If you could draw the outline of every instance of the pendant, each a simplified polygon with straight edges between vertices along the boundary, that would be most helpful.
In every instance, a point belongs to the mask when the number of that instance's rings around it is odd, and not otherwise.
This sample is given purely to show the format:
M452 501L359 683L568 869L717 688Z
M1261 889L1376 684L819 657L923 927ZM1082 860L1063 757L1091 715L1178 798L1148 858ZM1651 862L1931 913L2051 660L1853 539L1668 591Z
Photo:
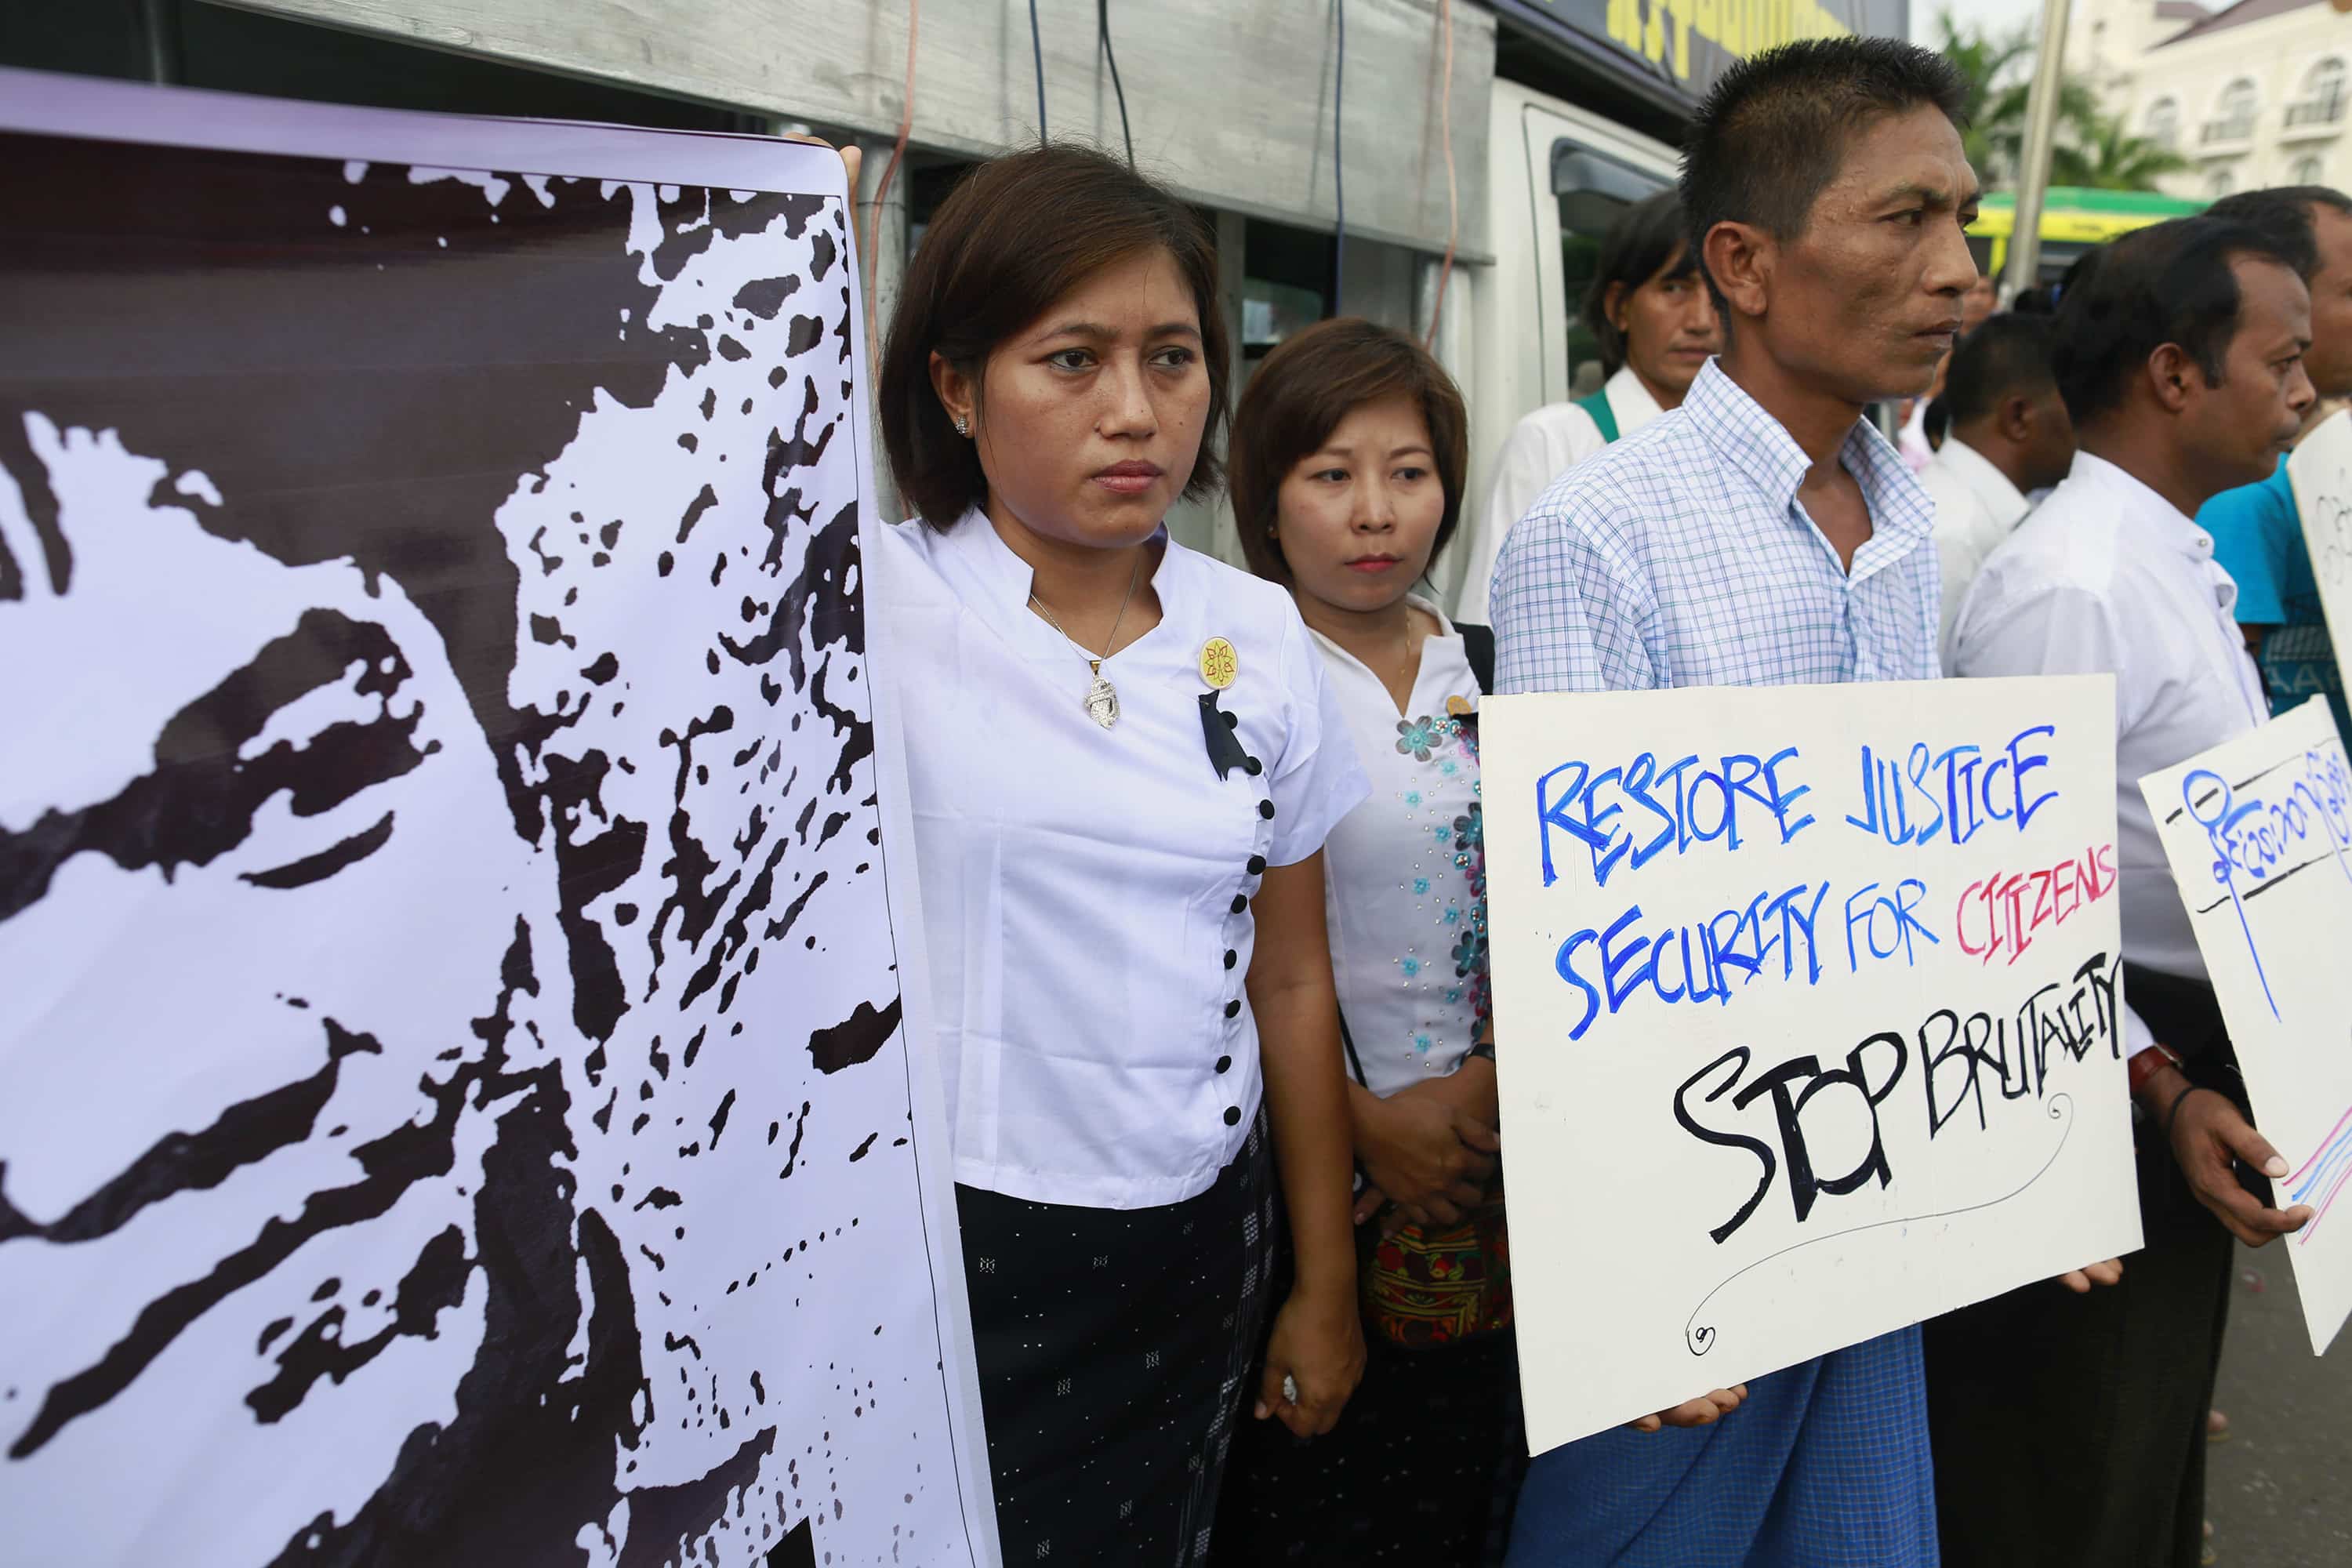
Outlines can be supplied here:
M1084 699L1084 707L1089 718L1107 730L1114 726L1119 716L1118 694L1112 685L1097 672Z

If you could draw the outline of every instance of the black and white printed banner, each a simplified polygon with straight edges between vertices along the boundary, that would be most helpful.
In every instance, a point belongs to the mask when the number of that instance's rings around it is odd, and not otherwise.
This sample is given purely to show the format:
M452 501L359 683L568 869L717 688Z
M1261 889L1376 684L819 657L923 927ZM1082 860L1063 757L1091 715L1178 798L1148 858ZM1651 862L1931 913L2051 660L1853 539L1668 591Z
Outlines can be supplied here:
M938 1091L902 999L885 851L905 855L903 784L868 674L859 547L869 516L856 289L841 164L826 151L771 141L394 114L0 73L0 1560L12 1563L993 1563Z

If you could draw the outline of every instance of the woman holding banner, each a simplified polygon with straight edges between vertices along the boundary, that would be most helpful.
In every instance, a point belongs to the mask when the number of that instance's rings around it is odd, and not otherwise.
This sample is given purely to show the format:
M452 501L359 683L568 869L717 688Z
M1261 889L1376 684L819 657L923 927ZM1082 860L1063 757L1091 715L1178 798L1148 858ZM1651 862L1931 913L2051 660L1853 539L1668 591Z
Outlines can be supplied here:
M906 741L934 1022L955 1148L959 1208L1000 1528L1007 1562L1203 1561L1238 1405L1305 1437L1329 1430L1360 1375L1346 1095L1324 912L1323 841L1368 790L1322 665L1287 595L1172 542L1161 522L1174 500L1214 488L1228 368L1212 236L1183 201L1097 152L1051 146L982 164L940 207L911 267L879 374L880 416L892 468L916 520L888 530L873 574L888 635L887 672ZM1268 1307L1276 1159L1299 1263L1258 1381L1248 1383Z
M1364 1384L1329 1437L1304 1447L1268 1432L1244 1434L1230 1476L1216 1560L1222 1564L1351 1565L1382 1559L1471 1568L1487 1560L1524 1455L1499 1174L1496 1082L1487 1023L1483 847L1475 708L1492 676L1493 639L1484 627L1455 626L1413 589L1457 528L1467 461L1466 416L1459 391L1419 343L1352 318L1315 325L1276 349L1255 375L1236 419L1231 488L1244 550L1257 574L1292 592L1376 789L1331 832L1324 865L1356 1153L1368 1183L1359 1203L1359 1281L1370 1353Z

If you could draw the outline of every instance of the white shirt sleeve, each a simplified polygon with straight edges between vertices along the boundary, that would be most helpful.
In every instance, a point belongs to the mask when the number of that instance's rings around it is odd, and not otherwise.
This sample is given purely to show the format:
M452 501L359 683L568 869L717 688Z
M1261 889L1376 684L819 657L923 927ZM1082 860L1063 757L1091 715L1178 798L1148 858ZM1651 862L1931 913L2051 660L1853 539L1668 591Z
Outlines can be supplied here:
M1286 731L1283 751L1272 766L1268 791L1276 810L1268 864L1275 866L1295 865L1320 851L1333 828L1370 794L1370 784L1357 756L1352 733L1319 654L1294 607L1288 614L1281 648Z
M1971 598L1952 650L1952 672L1968 678L2105 673L2116 677L2117 734L2130 728L2133 719L2121 670L2122 638L2110 605L2098 595L2071 585L2043 588L2001 604L1996 595ZM2156 1044L2151 1029L2129 1005L2127 994L2123 1007L2124 1054L2126 1059Z
M1557 477L1606 446L1591 416L1570 403L1536 409L1519 420L1498 452L1486 510L1461 546L1466 556L1466 567L1453 612L1454 620L1491 626L1490 584L1509 531Z
M1982 558L1974 542L1957 529L1948 531L1939 524L1933 538L1939 563L1942 587L1938 645L1947 674L1958 673L1955 640L1960 609Z

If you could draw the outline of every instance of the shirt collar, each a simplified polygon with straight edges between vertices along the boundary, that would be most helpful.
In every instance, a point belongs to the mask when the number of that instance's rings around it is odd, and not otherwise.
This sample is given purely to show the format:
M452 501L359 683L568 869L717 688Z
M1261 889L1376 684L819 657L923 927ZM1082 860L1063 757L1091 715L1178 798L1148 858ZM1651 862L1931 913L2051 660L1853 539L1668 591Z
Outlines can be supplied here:
M1629 435L1660 416L1664 411L1640 378L1628 364L1610 377L1603 389L1622 437Z
M2115 463L2084 451L2078 453L2070 474L2070 482L2104 489L2126 504L2134 527L2152 533L2183 555L2200 563L2213 560L2214 552L2211 534L2147 484Z
M2001 527L2013 529L2030 509L2028 500L2006 474L1988 458L1957 437L1948 435L1936 460L1962 482Z
M1720 360L1709 360L1683 404L1697 430L1723 459L1748 477L1764 497L1784 513L1794 510L1798 490L1812 462L1787 429L1720 368ZM1873 524L1874 538L1855 558L1853 577L1865 575L1865 554L1871 568L1897 557L1933 532L1934 505L1885 437L1867 419L1858 419L1840 448L1840 460L1861 488Z
M1028 623L1045 624L1028 613L1028 603L1034 589L1034 570L1006 544L982 510L974 506L942 534L947 550L958 557L987 595L990 606L1010 624L1026 627ZM1160 597L1163 619L1173 613L1168 598L1178 569L1171 566L1179 550L1170 540L1149 582ZM1153 537L1165 538L1165 525Z
M1407 604L1430 615L1437 623L1439 629L1433 639L1460 639L1461 634L1457 626L1435 602L1418 594L1409 594L1406 597ZM1310 626L1307 628L1311 637L1325 650L1348 658L1360 668L1361 665L1341 645Z

